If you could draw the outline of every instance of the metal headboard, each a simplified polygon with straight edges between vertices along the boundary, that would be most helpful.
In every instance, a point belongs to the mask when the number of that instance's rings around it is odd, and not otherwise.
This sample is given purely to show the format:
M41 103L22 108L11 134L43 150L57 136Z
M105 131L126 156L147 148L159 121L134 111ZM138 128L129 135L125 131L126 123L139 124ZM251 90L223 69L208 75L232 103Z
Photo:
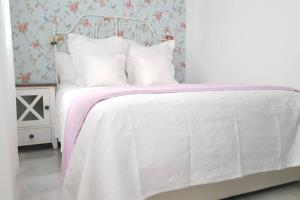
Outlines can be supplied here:
M155 40L159 42L169 40L174 38L171 35L167 33L166 36L162 37L157 36L151 24L144 20L128 17L110 16L106 15L90 14L85 14L87 15L82 15L77 18L75 22L70 28L67 32L61 32L57 31L57 27L58 26L54 25L54 35L58 38L52 43L58 44L66 38L68 34L77 32L81 35L80 26L83 20L88 20L94 18L94 24L88 24L92 30L92 35L89 36L96 39L99 38L104 38L99 35L99 31L103 28L103 29L110 24L111 26L111 34L104 37L115 36L119 36L130 39L134 39L138 43L141 32L143 33L148 32L148 36L147 45L151 45ZM127 37L123 34L130 31L132 32L132 28L130 25L131 23L135 24L134 37Z
M144 38L144 45L148 46L152 45L156 41L161 42L173 39L171 34L166 33L164 37L159 37L154 31L153 27L147 21L135 18L104 15L94 14L85 14L87 15L82 15L77 18L74 24L70 27L68 31L64 32L58 32L56 23L53 27L54 34L51 38L51 43L54 47L54 52L61 51L61 47L65 47L63 51L67 51L67 46L65 42L67 39L69 33L75 33L82 34L81 26L84 25L88 26L89 32L90 33L86 36L96 39L104 38L112 36L117 36L122 37L133 40L137 42L141 42L140 35L148 35L147 39ZM106 28L110 26L110 29L106 30L110 34L108 35L101 36L100 33L101 30ZM127 33L131 32L130 36L126 35L126 31ZM57 75L57 83L59 80Z

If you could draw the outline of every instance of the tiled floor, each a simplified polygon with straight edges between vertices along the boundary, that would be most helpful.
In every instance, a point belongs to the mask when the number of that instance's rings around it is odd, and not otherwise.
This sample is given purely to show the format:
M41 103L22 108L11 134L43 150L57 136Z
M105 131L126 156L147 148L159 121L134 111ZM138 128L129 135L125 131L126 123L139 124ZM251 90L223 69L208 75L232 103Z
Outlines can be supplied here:
M21 173L18 179L18 192L19 200L62 200L62 195L60 179L60 165L61 155L59 150L55 151L48 148L44 149L33 149L20 151L19 155L20 157L20 169ZM300 183L293 183L287 185L255 193L232 198L227 200L300 200Z
M60 178L60 171L61 155L59 150L52 150L43 148L43 149L28 150L20 151L19 155L20 159L20 174L18 178L17 184L18 188L18 200L58 200L62 199L61 183Z

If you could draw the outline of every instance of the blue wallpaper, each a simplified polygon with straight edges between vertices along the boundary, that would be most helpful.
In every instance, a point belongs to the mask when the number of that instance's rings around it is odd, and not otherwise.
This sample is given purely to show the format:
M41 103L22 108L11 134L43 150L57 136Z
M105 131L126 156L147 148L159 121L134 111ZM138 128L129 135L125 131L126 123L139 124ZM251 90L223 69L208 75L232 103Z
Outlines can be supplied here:
M176 40L177 44L174 55L174 61L176 68L176 78L179 82L184 81L185 61L185 31L186 27L185 20L185 0L80 0L11 0L11 14L15 62L16 83L51 83L55 82L55 71L53 65L53 52L49 40L52 33L53 24L57 22L59 31L67 31L71 26L79 15L90 13L97 13L107 15L129 16L145 20L152 24L156 33L163 37L171 34ZM88 28L88 23L82 23L82 28Z

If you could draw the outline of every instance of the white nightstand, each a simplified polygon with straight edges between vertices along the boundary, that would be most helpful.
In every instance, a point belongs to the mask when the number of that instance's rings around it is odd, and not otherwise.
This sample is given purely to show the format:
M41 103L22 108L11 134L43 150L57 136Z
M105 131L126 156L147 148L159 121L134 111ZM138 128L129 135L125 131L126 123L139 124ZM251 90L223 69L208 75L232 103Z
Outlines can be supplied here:
M17 95L16 99L17 105L17 112L18 134L18 146L36 145L37 144L52 143L54 149L58 148L57 138L54 136L54 132L55 100L55 89L56 85L51 84L43 85L17 85Z

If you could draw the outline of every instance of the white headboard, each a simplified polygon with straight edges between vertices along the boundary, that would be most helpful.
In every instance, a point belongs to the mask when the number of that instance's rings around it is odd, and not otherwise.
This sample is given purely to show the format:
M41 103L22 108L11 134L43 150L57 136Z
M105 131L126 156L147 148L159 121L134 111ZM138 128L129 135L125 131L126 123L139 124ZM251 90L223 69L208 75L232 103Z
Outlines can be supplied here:
M167 33L164 37L162 36L157 36L151 24L150 25L147 21L135 18L103 15L95 14L87 14L79 16L76 20L74 24L70 26L68 31L62 32L58 31L57 24L54 24L53 29L54 34L51 38L51 43L54 47L54 52L61 51L68 52L67 42L68 34L72 33L76 33L84 35L96 39L104 38L114 36L118 36L133 40L139 43L142 43L146 46L150 46L155 43L174 39L172 35ZM57 74L57 82L59 85L59 79Z
M76 33L84 35L84 31L88 30L87 35L89 37L97 39L100 38L104 38L112 36L120 36L129 39L133 40L140 43L142 42L146 45L149 46L156 42L160 42L168 40L173 39L173 37L167 34L163 37L156 34L151 24L150 25L147 21L135 18L103 15L95 14L85 14L87 15L82 15L77 18L74 24L70 26L69 30L65 32L61 32L57 30L57 26L54 24L54 35L51 40L52 40L52 45L56 45L58 51L62 43L67 39L67 35L71 33Z

